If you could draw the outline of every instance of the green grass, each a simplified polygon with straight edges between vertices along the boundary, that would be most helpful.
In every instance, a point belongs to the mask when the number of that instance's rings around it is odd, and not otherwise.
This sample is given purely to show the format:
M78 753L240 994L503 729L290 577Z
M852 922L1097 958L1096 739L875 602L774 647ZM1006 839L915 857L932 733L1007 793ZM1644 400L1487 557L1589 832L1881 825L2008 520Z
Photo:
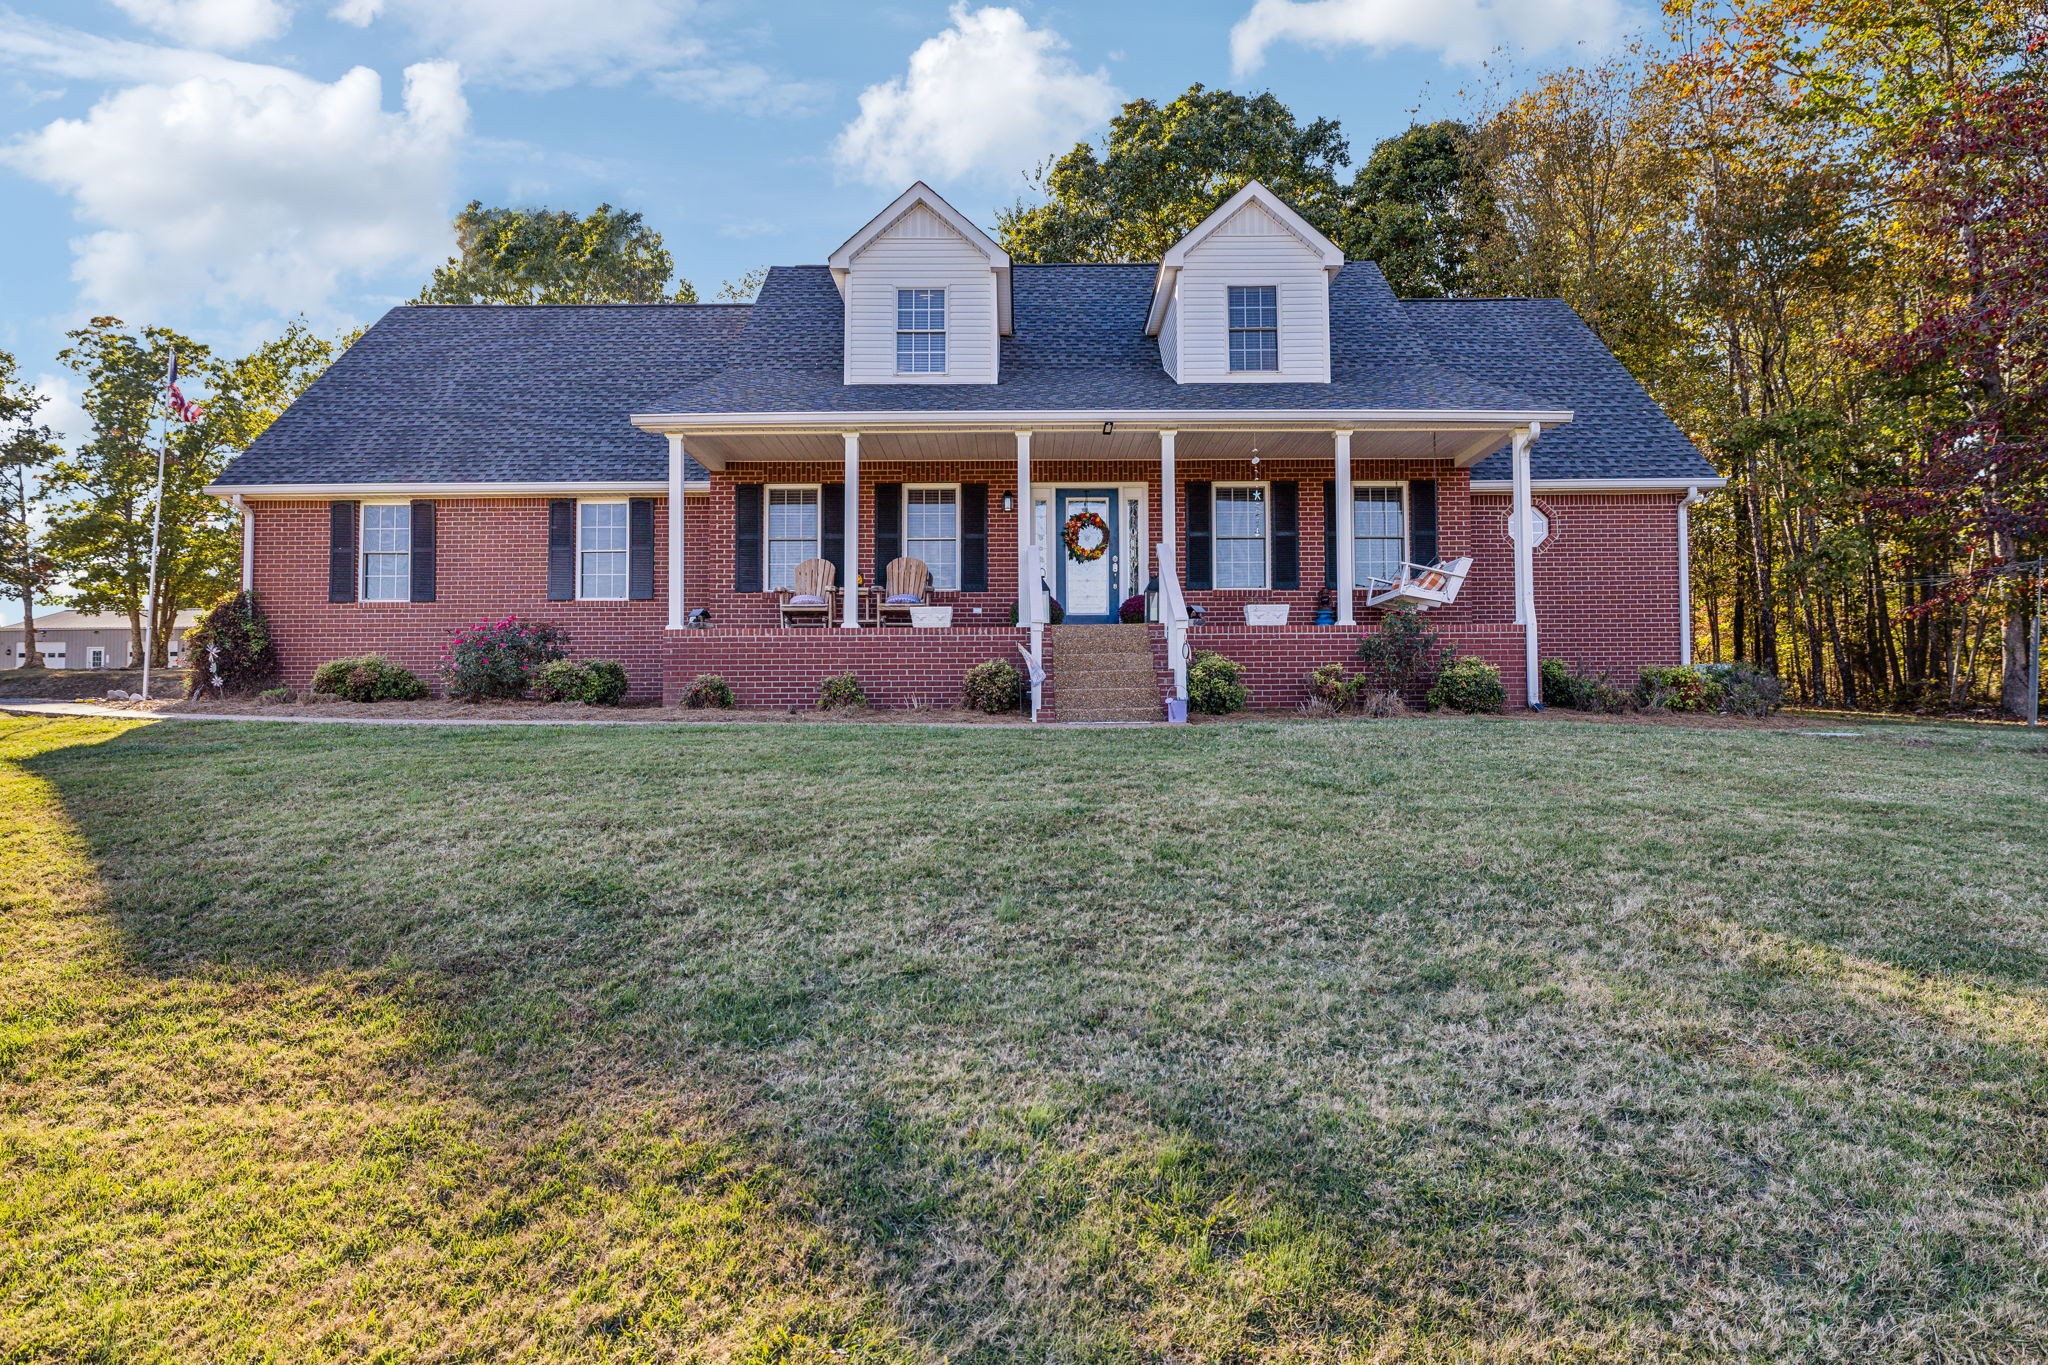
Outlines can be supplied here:
M839 726L464 730L0 720L0 1360L1505 1361L2041 1359L2048 1339L2048 751L2015 731L1858 723L1864 738L1470 719L1089 732Z

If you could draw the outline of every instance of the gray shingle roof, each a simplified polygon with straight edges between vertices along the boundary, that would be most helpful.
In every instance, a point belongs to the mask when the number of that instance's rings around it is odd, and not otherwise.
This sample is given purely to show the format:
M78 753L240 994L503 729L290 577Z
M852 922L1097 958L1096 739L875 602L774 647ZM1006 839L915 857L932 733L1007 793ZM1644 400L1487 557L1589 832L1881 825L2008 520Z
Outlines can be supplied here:
M387 314L218 478L220 485L655 482L666 479L666 442L630 425L632 413L1113 410L1294 409L1574 410L1575 422L1546 434L1535 450L1537 478L1711 477L1711 467L1564 303L1526 300L1397 301L1372 263L1346 264L1332 285L1332 384L1175 384L1161 369L1157 342L1142 332L1155 275L1151 265L1016 266L1012 271L1014 335L1002 339L998 385L845 385L840 382L843 309L826 266L775 268L755 304L546 307L398 307ZM1505 455L1492 456L1474 474L1506 478Z
M1571 424L1546 431L1532 449L1531 472L1533 479L1612 478L1713 479L1716 471L1670 418L1570 307L1558 299L1403 300L1401 308L1437 360L1479 378L1516 387L1540 399L1539 406L1567 406L1575 413ZM1512 477L1505 447L1473 467L1474 479L1503 480Z

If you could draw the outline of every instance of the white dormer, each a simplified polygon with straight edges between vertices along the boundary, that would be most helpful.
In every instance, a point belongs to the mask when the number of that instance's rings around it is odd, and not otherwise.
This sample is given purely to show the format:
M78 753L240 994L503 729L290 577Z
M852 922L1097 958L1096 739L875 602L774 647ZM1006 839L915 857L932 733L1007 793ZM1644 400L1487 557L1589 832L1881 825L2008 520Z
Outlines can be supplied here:
M1341 251L1261 183L1247 184L1166 253L1160 264L1146 333L1158 337L1165 369L1178 383L1330 382L1329 287L1345 260Z
M998 336L1011 330L1010 258L991 239L922 182L916 183L832 254L828 261L844 302L844 382L848 384L994 384L998 378Z

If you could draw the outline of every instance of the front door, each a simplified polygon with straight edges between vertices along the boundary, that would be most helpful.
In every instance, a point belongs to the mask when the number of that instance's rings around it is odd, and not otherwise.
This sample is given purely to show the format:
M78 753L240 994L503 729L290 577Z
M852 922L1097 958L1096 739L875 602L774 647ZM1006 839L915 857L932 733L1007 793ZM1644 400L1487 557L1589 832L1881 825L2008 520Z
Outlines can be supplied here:
M1114 490L1062 490L1056 495L1052 548L1058 568L1056 593L1065 610L1066 620L1079 623L1115 623L1120 603L1117 496Z

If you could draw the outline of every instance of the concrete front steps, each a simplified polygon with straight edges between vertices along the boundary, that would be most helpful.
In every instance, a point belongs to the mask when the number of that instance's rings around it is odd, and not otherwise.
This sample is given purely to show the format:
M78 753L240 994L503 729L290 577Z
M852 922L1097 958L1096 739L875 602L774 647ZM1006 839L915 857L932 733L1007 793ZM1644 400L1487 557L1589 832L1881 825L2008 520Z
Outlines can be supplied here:
M1120 721L1163 721L1166 715L1147 630L1141 625L1061 625L1046 628L1051 647L1056 717L1061 722Z

